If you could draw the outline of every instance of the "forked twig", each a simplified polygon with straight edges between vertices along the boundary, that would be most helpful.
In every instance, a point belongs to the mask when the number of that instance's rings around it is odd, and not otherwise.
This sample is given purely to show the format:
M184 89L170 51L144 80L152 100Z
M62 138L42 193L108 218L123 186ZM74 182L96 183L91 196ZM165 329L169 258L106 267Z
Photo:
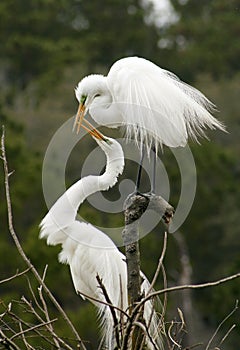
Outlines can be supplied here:
M44 324L44 322L45 322L32 305L33 304L29 301L23 296L21 299L27 306L28 307L30 312L42 323ZM37 330L36 328L34 331L35 332L42 338L46 341L53 346L55 344ZM28 326L28 324L22 320L20 320L15 314L11 316L15 317L18 320L22 322L25 326ZM46 329L47 327L49 325L46 325ZM40 310L42 311L41 308Z
M15 275L12 276L7 278L0 281L0 284L11 281L12 280L16 278L17 277L21 276L25 274L29 271L30 271L30 267L28 267L28 268L21 272L19 272L17 271Z
M207 350L211 347L210 346L218 332L222 325L235 313L238 308L238 300L237 300L234 308L222 321L219 325L215 331L213 335L210 339L207 345L206 350ZM231 328L227 333L220 343L219 345L221 345L226 338L226 337L230 332L233 328L231 326Z
M172 287L165 288L161 290L155 291L151 293L140 301L135 307L135 309L137 309L142 306L142 304L154 297L159 295L171 292L188 289L199 289L211 287L219 285L230 281L240 277L240 273L236 273L236 274L229 276L226 277L215 281L203 283L201 284L187 285L183 285Z

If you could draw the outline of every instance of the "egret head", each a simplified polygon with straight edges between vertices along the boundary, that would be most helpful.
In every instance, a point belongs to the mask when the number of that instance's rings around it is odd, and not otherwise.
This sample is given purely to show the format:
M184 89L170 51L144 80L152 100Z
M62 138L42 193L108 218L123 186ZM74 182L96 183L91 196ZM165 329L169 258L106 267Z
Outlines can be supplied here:
M108 160L108 166L110 166L119 173L122 173L124 166L124 156L122 148L119 142L118 142L114 139L107 137L101 133L101 132L94 128L93 127L87 120L83 118L82 122L82 126L93 138L95 140L106 155ZM88 126L84 125L85 122Z
M108 173L115 174L115 176L117 176L123 172L124 166L124 155L123 150L119 142L114 139L105 136L101 134L103 138L99 138L99 134L97 137L93 136L100 147L105 154L107 159L106 170Z
M79 103L79 107L76 116L74 128L77 126L77 133L78 133L82 124L83 119L89 109L93 104L102 100L107 90L106 79L103 75L94 74L84 77L78 84L75 90L75 94L77 99Z

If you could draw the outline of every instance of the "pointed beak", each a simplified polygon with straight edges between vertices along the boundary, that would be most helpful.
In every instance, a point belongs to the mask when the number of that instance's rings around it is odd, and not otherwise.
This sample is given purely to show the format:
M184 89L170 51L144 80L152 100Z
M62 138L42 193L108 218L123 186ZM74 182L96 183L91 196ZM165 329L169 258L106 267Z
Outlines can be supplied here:
M85 115L87 111L86 106L85 107L84 103L80 103L75 119L73 128L73 132L77 126L77 135L79 132L81 127L87 131L91 136L101 141L106 141L106 139L103 134L102 134L96 129L94 127L91 123L84 118Z
M73 132L77 127L77 134L78 134L82 125L83 120L87 110L86 111L86 107L84 103L80 103L79 106L75 119L74 125L73 128Z

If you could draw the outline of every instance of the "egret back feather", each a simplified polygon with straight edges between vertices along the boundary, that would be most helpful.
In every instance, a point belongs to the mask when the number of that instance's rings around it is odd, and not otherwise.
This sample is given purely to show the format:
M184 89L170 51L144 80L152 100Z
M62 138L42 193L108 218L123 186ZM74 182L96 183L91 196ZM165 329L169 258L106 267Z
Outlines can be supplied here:
M107 83L113 97L113 101L120 107L123 118L123 124L126 125L127 137L129 138L133 135L138 144L145 143L149 150L152 145L158 146L164 144L171 147L185 146L189 136L195 140L200 136L204 136L206 127L224 130L223 124L213 117L210 112L213 110L214 106L200 91L183 82L175 75L142 58L134 57L128 57L120 60L113 64L107 77Z

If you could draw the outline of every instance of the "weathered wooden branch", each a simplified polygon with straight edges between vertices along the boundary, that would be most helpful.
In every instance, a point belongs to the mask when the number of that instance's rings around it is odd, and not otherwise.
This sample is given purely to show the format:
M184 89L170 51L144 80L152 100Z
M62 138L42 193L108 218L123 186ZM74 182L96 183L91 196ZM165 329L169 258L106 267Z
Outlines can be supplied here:
M137 302L141 299L141 292L140 285L141 287L140 266L140 257L138 239L139 241L138 224L138 219L140 218L147 208L149 203L149 198L138 194L126 198L124 211L125 217L125 228L122 233L123 239L123 243L125 247L126 260L127 264L128 276L128 291L130 306Z
M139 193L135 193L128 196L124 204L125 228L122 233L125 250L128 278L128 294L130 314L132 310L141 300L143 296L141 292L140 256L139 245L139 229L138 231L139 220L143 214L148 209L152 209L158 213L165 223L169 224L171 218L172 218L174 211L173 207L168 204L162 197L152 193L141 194ZM143 329L140 327L134 327L132 334L132 349L139 349L143 341L145 335ZM136 315L138 322L143 322L143 306Z
M139 222L138 220L147 209L151 209L157 212L164 222L164 223L168 224L173 216L174 210L172 206L165 200L162 197L152 193L138 194L140 193L135 193L132 195L128 196L124 204L125 228L122 233L124 246L125 246L126 258L127 265L128 271L128 290L130 302L130 305L133 304L141 299L141 288L140 265L139 239L138 226Z

